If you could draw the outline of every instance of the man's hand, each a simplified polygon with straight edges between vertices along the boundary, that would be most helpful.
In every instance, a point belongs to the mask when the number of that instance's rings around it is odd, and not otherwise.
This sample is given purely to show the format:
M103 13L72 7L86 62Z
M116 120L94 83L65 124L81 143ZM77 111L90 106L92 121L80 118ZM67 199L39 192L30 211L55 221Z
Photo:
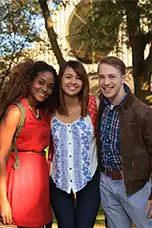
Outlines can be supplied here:
M148 200L147 208L146 209L146 213L148 213L148 219L152 218L152 200Z

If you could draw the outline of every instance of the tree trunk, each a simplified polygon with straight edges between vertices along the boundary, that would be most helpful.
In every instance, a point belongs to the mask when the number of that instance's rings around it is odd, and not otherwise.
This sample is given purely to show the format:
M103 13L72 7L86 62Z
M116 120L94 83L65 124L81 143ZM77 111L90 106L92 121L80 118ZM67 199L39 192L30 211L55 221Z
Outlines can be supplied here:
M133 75L135 86L135 93L138 98L142 100L146 103L149 103L146 99L147 96L151 95L151 93L150 88L144 88L144 83L145 85L148 81L146 80L145 73L145 66L144 53L147 42L145 34L141 32L140 27L140 9L138 5L139 0L136 0L132 1L122 1L118 4L121 4L124 8L126 13L127 27L127 31L129 36L129 40L132 50L132 59L133 71Z
M57 41L57 36L55 32L53 27L53 23L51 18L50 13L47 2L47 0L38 0L39 3L42 11L45 22L45 27L47 31L50 42L52 46L52 49L56 57L57 61L59 65L60 66L65 63L65 60L64 59L61 51Z
M129 39L131 40L132 54L132 58L133 70L133 74L135 86L135 92L138 97L140 96L142 84L143 82L143 74L142 76L143 70L144 56L144 52L145 46L142 40L142 33L139 37L139 35L135 37L136 36L133 36Z
M132 40L134 41L132 44L132 49L133 67L133 74L135 86L135 93L137 97L146 103L149 104L148 100L147 99L146 100L147 96L151 95L151 93L149 85L149 77L146 77L145 73L145 66L148 70L150 63L146 62L146 60L144 60L144 55L145 45L142 34L137 37L133 37Z

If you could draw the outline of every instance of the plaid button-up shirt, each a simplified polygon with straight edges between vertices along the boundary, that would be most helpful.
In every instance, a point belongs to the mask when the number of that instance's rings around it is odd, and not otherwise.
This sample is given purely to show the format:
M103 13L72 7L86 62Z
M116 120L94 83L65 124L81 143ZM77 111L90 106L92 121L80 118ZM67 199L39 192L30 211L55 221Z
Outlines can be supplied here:
M116 106L110 105L105 99L104 106L104 110L101 117L100 116L99 125L100 147L100 151L101 161L102 166L107 170L122 170L121 156L120 153L120 136L119 119L118 106Z

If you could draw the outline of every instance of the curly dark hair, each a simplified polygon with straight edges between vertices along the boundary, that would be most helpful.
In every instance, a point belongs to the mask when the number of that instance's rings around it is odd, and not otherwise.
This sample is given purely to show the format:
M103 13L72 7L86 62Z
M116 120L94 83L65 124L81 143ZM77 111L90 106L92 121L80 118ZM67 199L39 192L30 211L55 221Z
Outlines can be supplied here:
M42 61L39 61L35 62L31 59L30 59L18 64L14 67L12 69L9 76L9 80L6 84L2 89L0 95L0 116L3 114L7 107L11 104L18 98L26 97L28 96L30 87L35 77L37 77L39 73L44 72L49 72L53 75L55 83L51 96L41 103L38 104L39 108L51 115L52 114L54 113L58 105L59 99L59 94L58 90L59 86L59 79L57 75L56 70L50 65Z

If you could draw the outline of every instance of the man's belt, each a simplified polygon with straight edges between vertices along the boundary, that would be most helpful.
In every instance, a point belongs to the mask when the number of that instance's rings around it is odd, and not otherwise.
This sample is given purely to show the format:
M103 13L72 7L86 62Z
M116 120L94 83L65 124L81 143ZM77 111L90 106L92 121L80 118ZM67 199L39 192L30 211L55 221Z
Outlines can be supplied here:
M122 179L122 176L121 171L117 170L113 170L113 171L108 170L103 167L101 167L101 171L106 175L110 177L112 177L110 178L114 180L118 180Z

